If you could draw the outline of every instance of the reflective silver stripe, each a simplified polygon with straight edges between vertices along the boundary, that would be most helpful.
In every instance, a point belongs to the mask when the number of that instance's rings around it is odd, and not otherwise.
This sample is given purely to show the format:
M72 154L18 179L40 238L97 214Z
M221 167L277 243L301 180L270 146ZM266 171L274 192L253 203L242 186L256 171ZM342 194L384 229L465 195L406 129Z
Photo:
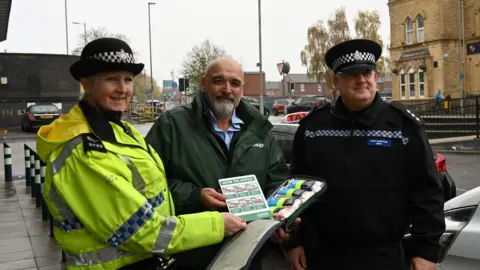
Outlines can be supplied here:
M61 222L60 220L55 220L54 225L66 232L74 231L85 228L83 225L68 206L64 204L53 186L51 186L49 194L50 199L54 204L62 218Z
M57 192L54 186L52 185L49 192L49 198L54 204L63 220L60 221L56 220L55 223L56 226L66 232L77 230L83 228L83 226L79 220L68 206L64 204ZM53 176L57 174L65 164L67 159L71 154L74 149L83 141L80 135L72 140L65 144L65 145L58 157L50 164Z
M73 139L64 145L64 147L61 152L57 157L51 164L52 171L52 175L56 175L61 169L65 164L67 159L78 145L82 143L82 136L77 136L77 137Z
M160 231L155 244L152 251L154 253L158 253L162 254L165 253L169 246L170 242L173 237L174 232L176 225L176 218L174 217L169 217L163 216L164 220L164 221L160 229Z
M113 247L104 248L79 254L70 254L66 253L67 264L73 266L89 266L103 263L115 260L129 255L133 255L133 254L123 251Z
M140 193L144 196L146 196L145 192L145 188L146 184L143 178L129 157L119 154L116 155L127 165L132 174L132 180L134 188Z

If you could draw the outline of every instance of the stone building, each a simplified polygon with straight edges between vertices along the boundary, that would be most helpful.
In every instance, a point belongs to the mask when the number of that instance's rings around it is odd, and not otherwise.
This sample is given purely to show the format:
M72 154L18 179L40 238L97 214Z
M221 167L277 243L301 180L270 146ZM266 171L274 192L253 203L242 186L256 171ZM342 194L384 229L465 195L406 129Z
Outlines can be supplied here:
M450 94L453 98L460 97L460 83L463 83L464 95L475 94L480 94L480 0L389 0L391 40L390 50L392 71L394 74L392 78L392 99L432 99L437 91L441 90L444 96ZM463 56L463 75L460 74L460 49ZM459 2L461 6L461 22L459 28ZM459 43L459 32L463 33L464 38Z

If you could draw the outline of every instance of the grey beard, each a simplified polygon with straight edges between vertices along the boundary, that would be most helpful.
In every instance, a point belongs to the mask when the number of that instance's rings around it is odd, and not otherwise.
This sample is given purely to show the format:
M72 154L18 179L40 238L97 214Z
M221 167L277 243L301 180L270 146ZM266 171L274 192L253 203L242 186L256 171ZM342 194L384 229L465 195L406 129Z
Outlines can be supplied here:
M217 118L226 118L232 116L232 114L234 110L234 102L226 99L221 99L219 100L215 100L212 107L213 113Z

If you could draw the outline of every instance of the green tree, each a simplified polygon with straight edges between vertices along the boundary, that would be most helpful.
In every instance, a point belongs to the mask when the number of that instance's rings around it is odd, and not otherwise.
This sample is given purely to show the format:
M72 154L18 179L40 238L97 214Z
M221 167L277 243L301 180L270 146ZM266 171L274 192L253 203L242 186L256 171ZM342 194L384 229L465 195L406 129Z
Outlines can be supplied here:
M201 44L194 46L191 50L187 55L186 58L182 64L182 74L186 74L189 79L190 89L196 90L200 89L200 82L206 71L208 64L215 59L222 56L226 56L226 52L223 48L216 45L210 40L206 39Z
M328 89L333 89L333 72L327 66L325 62L325 55L328 50L335 45L351 38L350 29L346 16L346 9L343 7L335 10L334 14L328 19L326 25L322 19L307 29L307 42L300 54L302 65L306 67L308 76L318 82L326 81ZM364 38L374 40L378 42L383 46L383 42L379 32L381 24L378 12L363 11L359 11L355 19L355 38ZM381 76L385 75L388 71L386 67L389 61L383 55L377 64L377 70Z

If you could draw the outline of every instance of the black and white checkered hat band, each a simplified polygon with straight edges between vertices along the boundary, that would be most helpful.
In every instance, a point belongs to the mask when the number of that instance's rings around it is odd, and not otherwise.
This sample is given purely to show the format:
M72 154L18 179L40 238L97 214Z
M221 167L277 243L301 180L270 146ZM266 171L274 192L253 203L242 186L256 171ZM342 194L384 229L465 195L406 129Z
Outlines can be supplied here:
M336 70L338 67L348 63L360 61L366 61L370 62L375 63L376 61L375 55L369 52L363 52L355 51L357 52L347 54L340 57L333 61L332 66L333 70Z
M134 63L134 59L132 54L122 51L111 51L109 52L104 52L95 54L91 56L87 57L87 59L101 60L102 61L113 63L127 63L132 64Z

